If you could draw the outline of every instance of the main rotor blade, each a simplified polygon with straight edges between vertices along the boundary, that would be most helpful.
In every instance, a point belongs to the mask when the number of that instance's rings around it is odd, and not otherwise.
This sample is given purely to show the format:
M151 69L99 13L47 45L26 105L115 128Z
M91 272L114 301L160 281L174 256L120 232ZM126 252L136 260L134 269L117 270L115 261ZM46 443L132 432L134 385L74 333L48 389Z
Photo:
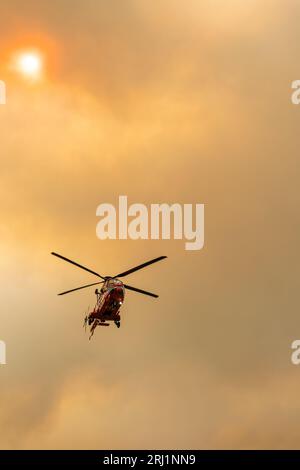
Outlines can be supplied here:
M93 274L102 279L104 279L104 277L100 275L100 274L93 271L88 268L85 267L63 256L54 252L51 253L51 254L57 257L74 265L84 270Z
M159 257L154 259L137 266L127 271L121 273L113 277L115 278L124 277L138 270L142 269L147 266L157 262L163 259L167 258L167 256L161 256Z
M160 297L156 294L153 294L153 293L136 288L131 286L127 285L124 284L124 287L129 290L130 290L146 295L156 298Z
M89 287L100 284L101 284L105 281L99 281L101 282L94 283L87 285L72 289L58 294L59 295L64 295L69 293L72 292L83 289Z

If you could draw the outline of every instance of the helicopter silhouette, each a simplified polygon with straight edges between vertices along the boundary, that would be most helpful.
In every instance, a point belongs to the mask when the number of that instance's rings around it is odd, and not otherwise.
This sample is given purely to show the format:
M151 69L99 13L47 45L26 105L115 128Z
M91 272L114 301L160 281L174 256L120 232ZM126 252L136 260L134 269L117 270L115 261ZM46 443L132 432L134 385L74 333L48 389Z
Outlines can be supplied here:
M156 298L158 298L158 295L123 283L120 279L146 267L152 264L167 258L167 256L161 256L153 259L113 276L104 276L80 264L57 253L53 252L51 254L88 272L102 279L102 281L100 281L75 288L60 293L57 295L63 295L93 286L102 284L101 288L95 290L96 298L97 296L96 304L93 310L84 317L84 327L90 326L90 340L97 326L109 326L112 321L119 329L121 323L120 310L124 302L125 294L125 289Z

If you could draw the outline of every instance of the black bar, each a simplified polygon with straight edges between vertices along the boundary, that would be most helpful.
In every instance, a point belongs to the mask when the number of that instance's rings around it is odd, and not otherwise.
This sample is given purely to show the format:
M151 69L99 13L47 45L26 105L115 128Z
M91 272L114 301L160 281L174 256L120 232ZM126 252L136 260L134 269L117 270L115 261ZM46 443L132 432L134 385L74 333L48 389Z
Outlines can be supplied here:
M154 467L161 468L165 468L183 466L197 468L200 464L204 468L209 468L216 465L223 469L223 464L238 468L249 468L253 469L255 464L268 465L284 467L300 462L300 451L228 451L184 450L123 450L110 451L112 450L87 451L81 450L77 451L65 450L59 451L55 450L35 451L31 450L27 451L18 451L4 450L0 452L0 468L7 469L15 467L18 468L43 468L47 467L51 468L55 465L65 465L72 468L90 469L99 468L106 468L110 466L120 466L124 468L134 468L145 466L150 469Z

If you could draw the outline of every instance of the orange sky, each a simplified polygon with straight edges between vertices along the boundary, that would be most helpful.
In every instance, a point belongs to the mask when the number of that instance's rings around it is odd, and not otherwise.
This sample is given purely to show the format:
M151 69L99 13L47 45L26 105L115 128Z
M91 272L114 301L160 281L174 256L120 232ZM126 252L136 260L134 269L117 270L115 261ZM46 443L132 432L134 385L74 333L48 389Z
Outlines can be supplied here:
M1 164L0 280L1 284L0 339L7 343L7 366L0 366L0 448L299 448L298 427L300 416L297 392L300 370L290 364L290 345L300 334L298 287L299 194L298 129L300 108L291 104L291 82L299 78L299 3L292 0L218 0L208 2L167 0L158 5L142 0L110 1L10 1L1 11L0 52L0 79L7 83L7 105L0 108ZM96 236L96 207L103 202L117 203L119 194L127 195L130 202L205 203L205 248L198 252L184 251L182 241L100 241ZM82 328L84 314L95 301L93 289L58 298L56 292L94 281L92 277L49 256L54 250L108 275L160 255L169 255L165 262L132 275L129 283L161 294L158 300L127 293L120 331L112 327L97 332L90 343ZM38 48L46 59L43 79L33 84L7 66L15 51Z

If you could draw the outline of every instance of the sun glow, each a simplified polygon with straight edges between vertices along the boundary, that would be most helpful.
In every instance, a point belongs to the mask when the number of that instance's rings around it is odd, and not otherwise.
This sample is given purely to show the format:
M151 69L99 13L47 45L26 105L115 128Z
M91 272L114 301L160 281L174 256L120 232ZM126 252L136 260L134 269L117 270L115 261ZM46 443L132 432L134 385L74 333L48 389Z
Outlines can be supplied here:
M29 51L27 52L22 52L17 55L15 61L15 69L25 77L31 79L35 80L41 78L43 69L43 59L40 53L33 51Z

